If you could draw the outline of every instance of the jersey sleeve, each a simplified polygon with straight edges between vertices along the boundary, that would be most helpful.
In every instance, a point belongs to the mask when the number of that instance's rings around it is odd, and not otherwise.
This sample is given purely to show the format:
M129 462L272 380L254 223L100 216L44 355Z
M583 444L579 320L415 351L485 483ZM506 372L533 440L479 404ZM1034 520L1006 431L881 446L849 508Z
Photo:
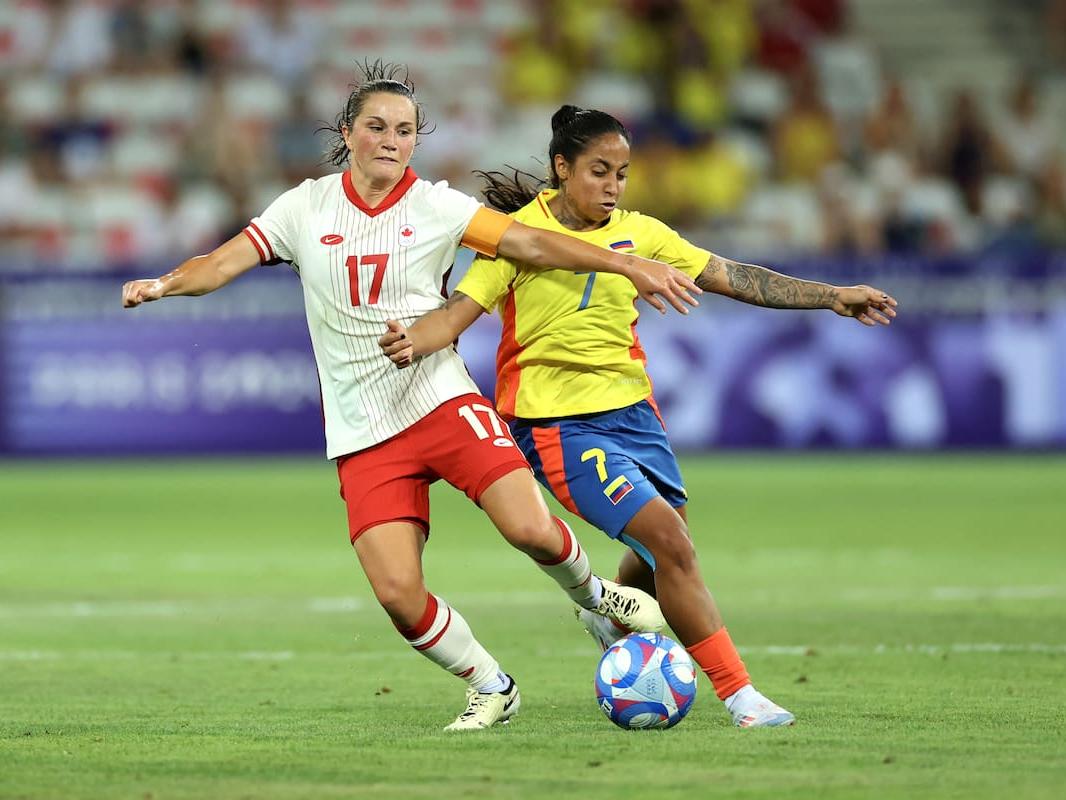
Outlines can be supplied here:
M517 276L517 269L512 262L503 258L490 258L479 256L474 259L470 268L456 287L455 291L465 294L479 304L482 308L491 313L506 295L511 284Z
M654 218L642 216L642 220L649 230L652 244L648 257L671 265L693 278L697 277L705 268L712 254L708 251L690 243L674 230L664 223Z
M462 192L450 188L445 180L432 185L430 192L430 203L435 212L451 239L456 242L460 242L475 215L482 206L476 199Z
M261 215L252 219L250 223L243 230L257 250L262 264L271 265L285 262L290 263L297 262L299 221L303 215L309 181L285 192L275 199Z

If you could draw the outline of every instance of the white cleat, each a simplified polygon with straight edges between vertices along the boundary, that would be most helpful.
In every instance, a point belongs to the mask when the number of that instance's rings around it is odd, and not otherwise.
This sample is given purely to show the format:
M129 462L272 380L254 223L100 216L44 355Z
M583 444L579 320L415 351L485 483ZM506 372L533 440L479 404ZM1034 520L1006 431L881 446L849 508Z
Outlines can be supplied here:
M591 611L596 614L606 617L629 631L644 632L659 632L667 626L658 603L652 596L641 590L623 585L601 578L602 590L602 597L599 605Z
M601 651L606 651L611 645L632 631L621 627L611 619L584 608L575 607L575 615L579 621L596 642Z
M747 728L790 726L795 723L795 715L774 703L749 685L743 688L727 700L727 707L732 717L733 723L736 727Z
M503 692L482 693L470 688L467 693L468 704L466 710L458 716L454 722L444 728L444 731L462 731L487 729L496 724L506 724L519 709L521 700L517 686L513 679L507 676L511 685Z

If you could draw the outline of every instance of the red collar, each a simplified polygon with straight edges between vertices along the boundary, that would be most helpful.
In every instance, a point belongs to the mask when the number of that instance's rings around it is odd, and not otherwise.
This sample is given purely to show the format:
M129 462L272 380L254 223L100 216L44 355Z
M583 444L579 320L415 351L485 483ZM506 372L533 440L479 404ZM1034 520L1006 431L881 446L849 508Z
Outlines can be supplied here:
M352 182L350 170L346 170L342 176L342 184L346 195L350 202L368 216L373 217L389 209L398 202L418 177L411 167L407 167L402 177L385 198L376 207L370 208L356 190Z

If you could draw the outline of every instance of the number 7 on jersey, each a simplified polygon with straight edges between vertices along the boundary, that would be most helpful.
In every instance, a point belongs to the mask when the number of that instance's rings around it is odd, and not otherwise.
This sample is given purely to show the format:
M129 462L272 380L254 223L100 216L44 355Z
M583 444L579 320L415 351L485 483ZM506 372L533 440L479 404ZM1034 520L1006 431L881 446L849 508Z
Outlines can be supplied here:
M375 305L379 299L385 271L389 258L389 254L373 254L360 256L352 255L347 257L346 264L349 276L351 303L353 307L361 306L359 271L360 266L370 265L374 267L374 271L366 301L366 305Z

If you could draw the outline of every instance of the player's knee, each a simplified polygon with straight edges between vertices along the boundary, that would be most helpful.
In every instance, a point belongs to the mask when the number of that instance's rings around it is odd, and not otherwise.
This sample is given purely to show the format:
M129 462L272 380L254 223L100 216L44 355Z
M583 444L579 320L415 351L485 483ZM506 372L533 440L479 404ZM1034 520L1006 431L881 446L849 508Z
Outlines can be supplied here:
M512 546L535 559L542 560L548 560L558 555L560 547L560 537L558 529L550 518L546 516L542 519L536 518L525 520L510 526L504 534L506 539Z
M425 609L425 590L420 578L414 576L391 575L380 577L372 582L373 589L376 599L392 620L401 625L409 627L417 623Z
M664 568L688 573L697 571L697 561L696 552L684 522L679 519L676 524L665 526L659 530L657 535L649 548L656 561L657 569Z

